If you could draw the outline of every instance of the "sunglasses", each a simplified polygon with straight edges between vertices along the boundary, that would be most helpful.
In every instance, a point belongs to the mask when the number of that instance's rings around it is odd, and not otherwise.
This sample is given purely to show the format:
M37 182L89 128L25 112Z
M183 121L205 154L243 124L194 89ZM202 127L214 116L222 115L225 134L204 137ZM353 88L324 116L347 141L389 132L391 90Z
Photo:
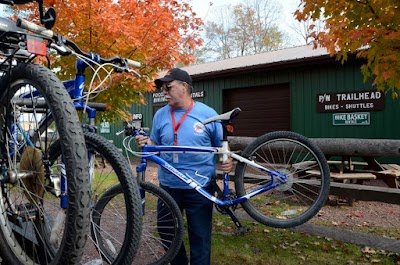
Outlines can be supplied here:
M172 89L173 85L168 84L164 84L161 86L161 90L164 91L168 92Z
M179 84L181 84L186 83L181 81L179 83L175 84L170 84L172 83L167 84L163 84L161 87L161 90L164 91L169 92L172 88L173 87Z

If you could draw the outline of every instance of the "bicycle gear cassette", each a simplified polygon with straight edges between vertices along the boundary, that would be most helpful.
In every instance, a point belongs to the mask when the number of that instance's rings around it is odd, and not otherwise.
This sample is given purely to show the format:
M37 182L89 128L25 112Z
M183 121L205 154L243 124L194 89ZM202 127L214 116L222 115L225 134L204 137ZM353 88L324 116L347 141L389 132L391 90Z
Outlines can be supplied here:
M44 167L42 159L42 153L39 149L29 146L27 146L23 152L21 157L20 166L20 171L21 173L25 172L29 173L26 178L22 177L22 182L25 187L25 191L24 192L27 199L32 203L37 203L43 197L44 193L44 184L45 174Z

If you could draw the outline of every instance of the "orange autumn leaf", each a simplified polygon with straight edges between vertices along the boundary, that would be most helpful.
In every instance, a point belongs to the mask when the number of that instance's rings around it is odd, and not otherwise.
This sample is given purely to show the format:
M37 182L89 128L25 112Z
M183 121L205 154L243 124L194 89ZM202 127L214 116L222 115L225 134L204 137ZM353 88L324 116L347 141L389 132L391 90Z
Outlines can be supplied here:
M154 90L153 81L157 76L157 72L174 67L177 63L188 64L195 61L194 55L189 52L202 44L200 33L203 23L192 10L190 5L180 0L121 0L117 1L109 0L89 0L85 1L75 0L55 0L49 1L45 0L43 5L55 7L57 14L57 20L53 30L76 42L83 51L97 53L104 57L121 56L141 62L142 66L139 71L142 76L140 80L127 74L117 75L113 80L112 87L101 94L96 100L106 102L111 110L108 114L116 116L128 106L143 103L143 93ZM76 56L54 58L52 67L62 69L58 74L61 80L69 79L74 76ZM39 23L36 2L24 5L17 5L13 8L25 10L29 9L35 11L28 19Z

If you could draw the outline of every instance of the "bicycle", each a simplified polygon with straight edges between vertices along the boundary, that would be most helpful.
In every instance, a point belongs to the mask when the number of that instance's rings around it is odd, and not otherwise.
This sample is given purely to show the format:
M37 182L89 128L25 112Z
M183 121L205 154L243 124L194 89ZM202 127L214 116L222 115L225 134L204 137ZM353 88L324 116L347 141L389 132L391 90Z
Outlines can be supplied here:
M77 114L71 99L60 81L48 68L32 62L34 57L47 55L40 35L28 33L16 27L14 23L5 19L1 19L0 40L0 52L2 59L0 63L0 126L1 130L0 143L1 154L0 163L0 251L3 263L10 264L67 264L78 263L82 255L89 223L89 205L90 191L87 156L84 138ZM63 162L63 166L51 163L49 151L51 143L46 137L49 130L57 130ZM51 125L47 123L40 124L41 118L51 115L54 121ZM19 95L41 92L30 99L21 99ZM63 182L57 185L55 183L62 171L64 175ZM9 4L13 1L0 1L4 4ZM57 188L63 186L63 193ZM59 216L65 216L62 223Z
M72 41L62 36L24 20L18 20L17 24L24 28L39 34L44 34L51 39L50 47L62 56L73 55L77 57L75 79L64 81L63 83L74 103L76 109L87 113L88 123L83 125L86 144L88 150L90 174L92 187L91 216L91 235L90 239L94 244L96 251L107 249L107 255L100 251L98 259L87 261L91 264L102 264L102 260L110 264L130 264L138 248L141 232L140 199L136 182L132 181L133 177L130 165L116 147L103 137L96 134L97 130L95 122L97 112L106 110L106 104L89 102L93 95L99 93L108 88L102 86L113 71L124 72L131 72L140 77L138 73L129 69L129 66L140 67L139 63L128 59L119 57L103 58L97 54L85 53ZM108 188L118 184L122 186L121 192L124 202L98 212L93 208L99 197L106 198ZM89 67L93 68L95 73L90 83L88 92L84 92L85 70ZM93 80L102 69L107 73L105 79L100 81L98 86L92 89ZM51 159L57 160L60 155L59 144L57 140L50 151ZM97 161L103 165L95 168L96 156L100 156L106 161ZM115 222L115 216L123 216L124 222ZM87 244L86 251L92 254L93 250ZM113 70L107 71L105 66L111 66ZM86 262L90 257L84 256L82 261ZM32 95L22 95L23 99ZM102 224L99 220L102 215Z
M177 253L182 242L184 230L184 222L178 206L172 197L165 191L161 188L149 182L139 181L139 186L142 202L142 235L139 247L132 264L140 265L149 264L166 264L173 259ZM118 204L120 194L123 189L121 185L116 185L108 190L98 201L95 206L95 212L101 213L107 207L113 204ZM103 248L101 251L106 256L112 255L108 249ZM97 226L100 223L103 216L99 215L95 221ZM92 230L98 238L102 238L98 230ZM164 238L160 237L159 233L163 233L170 238ZM162 216L162 222L157 220L157 216ZM157 212L157 207L161 207ZM163 228L164 232L160 232ZM174 229L169 228L174 227Z
M176 255L183 240L184 228L184 223L182 215L178 206L172 196L160 187L150 182L145 182L145 172L141 171L137 176L137 180L141 197L142 211L142 235L139 247L132 264L141 265L149 264L156 265L168 264ZM116 185L108 190L98 201L95 207L95 212L101 212L113 201L115 205L119 199L118 197L123 189L121 185ZM120 134L130 129L127 122L125 129L117 134ZM110 255L107 249L103 249L100 251L106 255ZM95 223L100 223L102 216L98 216ZM97 235L98 231L94 230Z
M152 161L171 173L214 203L218 211L229 215L236 227L238 234L245 234L249 229L244 227L233 212L242 209L251 217L262 224L277 228L287 228L297 226L306 222L319 212L329 195L330 175L328 164L321 150L307 138L297 133L286 131L278 131L265 134L257 138L239 153L228 150L228 131L233 119L241 112L239 107L228 112L203 121L204 126L213 122L221 122L223 129L223 136L222 147L162 146L145 145L139 153L130 146L136 135L143 134L142 130L127 124L124 130L126 136L124 140L124 147L128 152L141 158L141 162L136 169L139 181L144 181L147 161ZM201 183L197 183L191 176L183 174L161 157L162 153L179 153L202 154L206 153L220 156L224 159L231 157L237 162L233 180L235 190L231 189L229 173L222 174L222 190L216 180L212 181L216 191L213 195L203 189ZM170 241L167 249L178 249L180 245L179 240L174 246L174 241ZM172 224L169 233L174 234L176 229ZM114 188L114 196L118 196L118 189ZM159 255L159 260L166 258ZM145 220L142 227L146 227ZM161 264L154 260L154 264Z

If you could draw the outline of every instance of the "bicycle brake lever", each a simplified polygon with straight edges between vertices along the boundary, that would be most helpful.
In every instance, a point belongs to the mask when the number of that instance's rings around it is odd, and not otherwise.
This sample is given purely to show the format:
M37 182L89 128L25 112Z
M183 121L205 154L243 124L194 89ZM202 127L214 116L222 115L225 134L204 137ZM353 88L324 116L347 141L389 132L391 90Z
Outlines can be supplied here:
M125 132L125 128L124 130L122 130L116 133L117 136Z
M52 48L58 52L59 54L65 56L63 55L68 55L72 53L73 52L69 49L66 48L68 47L58 45L54 43L51 43L50 46L50 48Z
M141 75L137 72L134 70L128 68L128 71L126 72L132 73L139 78L141 78Z
M117 66L115 66L114 69L114 71L118 73L123 73L121 72L127 71L127 70L121 67Z

